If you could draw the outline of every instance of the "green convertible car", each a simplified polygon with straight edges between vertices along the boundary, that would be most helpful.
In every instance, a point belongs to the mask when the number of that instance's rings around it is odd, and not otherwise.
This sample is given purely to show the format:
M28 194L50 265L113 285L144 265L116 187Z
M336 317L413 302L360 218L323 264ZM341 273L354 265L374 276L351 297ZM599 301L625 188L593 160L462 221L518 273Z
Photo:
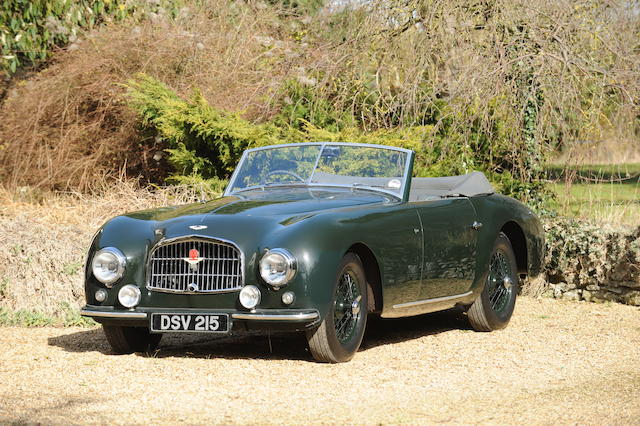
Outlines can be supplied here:
M530 209L513 199L496 193L482 173L436 178L412 178L414 154L411 150L367 144L320 142L261 147L245 151L221 198L189 205L136 212L112 218L99 230L91 244L86 269L86 302L82 313L100 322L114 352L125 353L148 350L156 346L164 332L230 333L286 331L305 333L312 356L320 362L349 361L359 349L370 312L388 318L416 315L458 306L465 308L472 327L482 332L505 328L513 312L521 276L540 274L544 243L540 222Z

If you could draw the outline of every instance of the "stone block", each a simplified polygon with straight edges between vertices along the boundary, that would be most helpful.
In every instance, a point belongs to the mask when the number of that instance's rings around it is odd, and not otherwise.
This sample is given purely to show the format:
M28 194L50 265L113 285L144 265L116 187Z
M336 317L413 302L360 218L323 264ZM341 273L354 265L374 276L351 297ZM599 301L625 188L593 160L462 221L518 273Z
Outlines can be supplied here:
M581 299L580 291L578 290L571 290L564 292L562 295L562 299L568 300L572 300L577 301Z
M640 291L636 291L634 290L626 293L622 298L622 299L626 304L634 306L640 306Z

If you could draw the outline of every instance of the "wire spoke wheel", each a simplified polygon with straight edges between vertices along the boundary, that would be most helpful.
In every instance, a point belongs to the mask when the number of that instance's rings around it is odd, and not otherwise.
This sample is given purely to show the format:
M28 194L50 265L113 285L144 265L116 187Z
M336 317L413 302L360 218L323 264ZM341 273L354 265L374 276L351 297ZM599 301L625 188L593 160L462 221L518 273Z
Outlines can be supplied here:
M354 356L361 344L366 326L368 310L368 293L366 276L360 258L354 253L346 253L338 267L332 292L332 298L326 313L319 326L306 332L309 348L315 359L322 362L343 362L348 361Z
M360 289L352 272L348 270L343 273L338 284L334 309L334 325L337 338L342 343L350 340L356 327L360 313L359 305L361 297L360 293Z
M489 299L492 309L496 312L502 312L507 306L513 290L512 281L513 274L510 262L506 254L500 250L496 250L491 257L489 276L487 285L489 286Z
M507 236L501 232L497 237L489 259L486 283L482 291L467 311L467 316L473 328L478 331L491 331L501 329L507 326L513 313L519 286L518 277L518 267L512 245Z

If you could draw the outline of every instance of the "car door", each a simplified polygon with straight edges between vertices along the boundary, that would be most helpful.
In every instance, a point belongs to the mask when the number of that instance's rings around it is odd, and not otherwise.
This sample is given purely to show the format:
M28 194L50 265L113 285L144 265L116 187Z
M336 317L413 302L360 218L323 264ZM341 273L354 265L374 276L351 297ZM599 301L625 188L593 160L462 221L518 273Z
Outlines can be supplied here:
M419 202L414 203L420 218L423 231L423 254L421 286L421 299L424 300L463 294L470 289L474 278L476 259L477 229L475 209L467 197L453 197Z
M373 250L381 269L382 286L384 310L388 312L392 312L394 305L415 301L419 299L422 291L421 275L422 265L422 244L420 218L415 209L411 206L404 203L391 206L385 206L383 210L378 209L374 213L361 215L356 219L348 220L352 223L358 222L357 235L365 244Z

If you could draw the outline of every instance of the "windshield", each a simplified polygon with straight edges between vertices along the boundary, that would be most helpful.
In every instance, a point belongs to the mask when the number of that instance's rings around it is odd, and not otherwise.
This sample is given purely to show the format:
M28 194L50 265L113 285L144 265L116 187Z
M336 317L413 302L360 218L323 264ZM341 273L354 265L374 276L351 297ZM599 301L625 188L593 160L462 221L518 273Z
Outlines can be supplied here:
M226 191L227 194L254 188L285 185L336 186L363 187L380 190L402 197L406 176L409 151L397 148L360 144L331 143L330 142L283 145L262 148L246 151Z

